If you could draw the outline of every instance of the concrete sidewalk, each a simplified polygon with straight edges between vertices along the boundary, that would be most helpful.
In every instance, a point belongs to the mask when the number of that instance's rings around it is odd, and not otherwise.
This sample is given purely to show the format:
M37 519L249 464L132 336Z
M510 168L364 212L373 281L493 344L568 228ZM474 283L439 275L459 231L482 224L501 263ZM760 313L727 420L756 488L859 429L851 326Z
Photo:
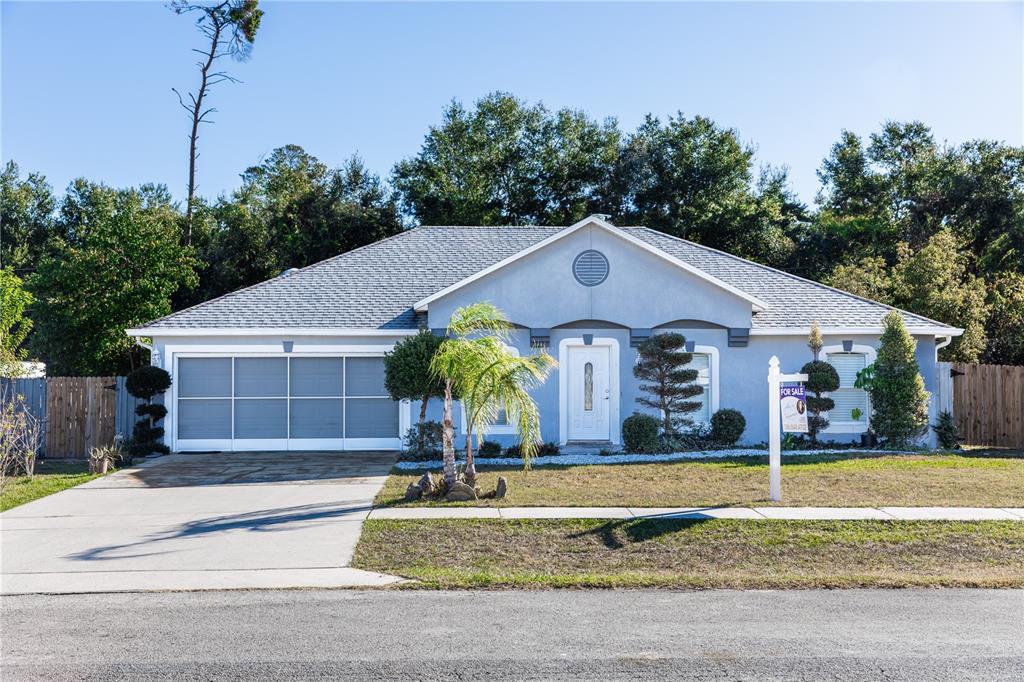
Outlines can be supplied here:
M783 520L928 520L951 521L1024 521L1024 508L928 507L736 507L679 508L592 507L394 507L372 509L368 515L368 520L385 519L613 519L648 518Z

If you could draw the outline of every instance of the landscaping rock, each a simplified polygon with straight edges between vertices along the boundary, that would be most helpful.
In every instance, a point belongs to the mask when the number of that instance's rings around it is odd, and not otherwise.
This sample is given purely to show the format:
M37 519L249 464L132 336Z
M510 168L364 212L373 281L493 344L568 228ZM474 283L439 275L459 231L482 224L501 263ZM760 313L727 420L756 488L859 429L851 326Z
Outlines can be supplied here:
M445 500L450 501L469 501L479 499L474 488L462 482L457 481L449 487Z
M435 492L435 484L429 472L425 472L416 484L424 497L432 494Z
M503 476L498 478L495 494L495 499L501 499L505 497L507 493L507 479Z
M423 494L422 490L418 485L414 484L409 484L406 490L405 495L405 501L414 501L420 499Z

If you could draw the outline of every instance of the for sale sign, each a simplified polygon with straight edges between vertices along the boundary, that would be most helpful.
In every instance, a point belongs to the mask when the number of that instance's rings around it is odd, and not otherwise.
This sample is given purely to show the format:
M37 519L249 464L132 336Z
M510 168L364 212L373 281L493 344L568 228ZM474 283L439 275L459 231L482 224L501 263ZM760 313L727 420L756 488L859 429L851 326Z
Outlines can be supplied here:
M805 397L805 390L803 384L797 384L788 386L780 386L780 395L782 426L783 432L791 432L804 433L808 432L808 424L807 409Z

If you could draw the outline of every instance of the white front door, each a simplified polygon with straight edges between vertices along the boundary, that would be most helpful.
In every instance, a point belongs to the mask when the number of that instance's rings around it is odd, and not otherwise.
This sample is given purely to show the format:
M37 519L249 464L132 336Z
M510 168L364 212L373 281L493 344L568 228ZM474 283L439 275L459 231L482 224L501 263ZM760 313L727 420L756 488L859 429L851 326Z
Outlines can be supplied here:
M568 349L568 392L567 396L568 422L568 440L601 441L610 440L610 394L609 369L611 348L607 346L573 346Z

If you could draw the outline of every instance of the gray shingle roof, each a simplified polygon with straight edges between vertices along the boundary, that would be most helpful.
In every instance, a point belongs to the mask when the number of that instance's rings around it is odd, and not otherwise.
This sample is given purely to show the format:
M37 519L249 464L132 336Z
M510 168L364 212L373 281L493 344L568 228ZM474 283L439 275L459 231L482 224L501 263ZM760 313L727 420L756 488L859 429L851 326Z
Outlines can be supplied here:
M412 304L565 229L554 227L486 227L423 226L303 268L285 277L275 278L172 314L146 325L147 329L258 328L323 328L402 329L417 327ZM621 228L644 241L767 303L768 310L753 315L752 328L803 327L816 320L824 327L853 327L876 326L891 308L718 251L641 227ZM909 326L935 326L941 324L911 313L902 313Z

